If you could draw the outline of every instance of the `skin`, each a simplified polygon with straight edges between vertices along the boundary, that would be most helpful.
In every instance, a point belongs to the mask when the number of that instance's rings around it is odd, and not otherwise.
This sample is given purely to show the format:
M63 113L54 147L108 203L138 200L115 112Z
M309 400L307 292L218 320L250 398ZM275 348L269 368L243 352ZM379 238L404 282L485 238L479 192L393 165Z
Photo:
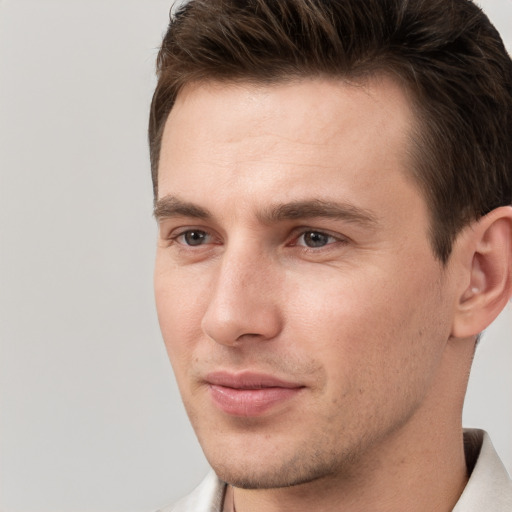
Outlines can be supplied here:
M461 411L475 340L474 333L460 328L461 337L452 336L464 289L471 287L471 261L463 258L471 236L462 235L446 267L434 255L428 238L429 214L423 197L410 176L409 139L415 121L407 96L394 81L380 76L358 86L323 78L270 86L211 84L189 85L179 95L164 129L159 171L159 196L156 210L159 234L155 273L155 294L161 329L187 412L208 460L221 479L233 484L237 512L259 510L448 511L453 508L467 480L462 443ZM205 376L217 370L262 372L302 386L299 393L256 417L232 416L214 405ZM340 208L342 215L326 215L326 206ZM290 213L289 204L299 205L296 219Z

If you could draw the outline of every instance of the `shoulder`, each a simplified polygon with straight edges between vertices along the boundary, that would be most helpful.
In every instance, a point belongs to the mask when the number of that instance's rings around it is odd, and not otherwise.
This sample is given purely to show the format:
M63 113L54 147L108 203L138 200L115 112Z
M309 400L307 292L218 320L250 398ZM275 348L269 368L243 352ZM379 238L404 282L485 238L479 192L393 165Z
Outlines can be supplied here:
M471 473L468 483L453 512L480 512L484 510L488 512L512 512L512 481L497 454L487 433L480 430L466 430L465 434L466 456L468 460L475 460L474 467Z
M212 470L201 483L189 494L173 505L162 509L156 512L222 512L223 499L225 491L225 483L218 479L218 478Z

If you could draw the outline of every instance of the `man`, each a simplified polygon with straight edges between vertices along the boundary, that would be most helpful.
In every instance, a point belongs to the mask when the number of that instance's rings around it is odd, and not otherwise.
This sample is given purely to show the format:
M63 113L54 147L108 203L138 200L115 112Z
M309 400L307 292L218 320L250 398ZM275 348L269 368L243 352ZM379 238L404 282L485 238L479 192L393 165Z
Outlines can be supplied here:
M461 430L461 414L468 376L478 336L504 308L512 293L512 64L497 33L480 9L467 0L192 0L175 14L158 56L158 82L152 104L149 135L159 236L155 275L156 302L163 336L188 415L214 473L171 511L290 511L467 512L512 510L512 485L485 432Z

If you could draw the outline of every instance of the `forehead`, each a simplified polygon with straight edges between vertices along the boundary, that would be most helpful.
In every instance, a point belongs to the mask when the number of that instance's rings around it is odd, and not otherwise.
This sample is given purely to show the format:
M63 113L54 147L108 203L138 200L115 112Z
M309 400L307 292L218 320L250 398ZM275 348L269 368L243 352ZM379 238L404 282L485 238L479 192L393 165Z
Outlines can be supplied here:
M179 93L166 122L164 137L176 124L181 129L186 128L191 116L197 115L203 122L194 126L195 135L201 135L202 128L209 129L207 121L214 121L217 128L238 131L237 121L245 123L249 115L262 123L243 126L244 132L250 129L258 134L265 122L274 122L283 131L290 130L300 137L315 138L319 136L325 138L342 130L347 121L355 121L361 124L368 120L377 132L384 126L402 129L412 123L411 103L408 98L408 90L386 75L381 74L359 80L351 81L332 78L307 78L270 84L257 84L241 82L221 82L213 81L187 84ZM318 128L328 128L321 134L317 132ZM300 124L301 120L308 122Z
M159 171L159 196L183 194L195 202L211 201L212 190L219 201L231 199L230 192L237 192L240 198L264 200L270 187L281 195L278 199L283 202L291 196L304 195L307 189L315 196L336 194L356 197L359 192L380 187L389 188L391 181L409 176L409 139L414 120L409 100L399 85L385 77L375 77L357 84L337 80L315 79L269 85L206 83L189 85L181 91L166 123L162 141Z

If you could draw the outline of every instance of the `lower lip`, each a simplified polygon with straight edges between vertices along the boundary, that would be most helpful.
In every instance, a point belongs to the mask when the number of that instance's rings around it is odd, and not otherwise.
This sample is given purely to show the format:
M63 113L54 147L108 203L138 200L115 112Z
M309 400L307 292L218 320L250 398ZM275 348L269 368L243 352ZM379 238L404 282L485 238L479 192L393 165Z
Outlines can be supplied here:
M226 387L212 384L210 388L211 397L215 405L225 413L236 416L248 417L252 417L260 415L266 412L270 409L291 399L301 391L302 387L293 388L271 387L256 389L242 389Z

